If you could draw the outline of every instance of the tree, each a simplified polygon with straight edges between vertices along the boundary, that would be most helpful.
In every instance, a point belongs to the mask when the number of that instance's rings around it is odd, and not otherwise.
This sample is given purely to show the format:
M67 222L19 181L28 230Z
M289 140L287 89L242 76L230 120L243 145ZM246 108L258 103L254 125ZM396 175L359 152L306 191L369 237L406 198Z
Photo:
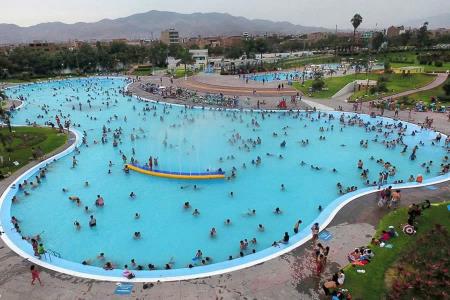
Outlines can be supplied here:
M150 60L154 66L160 67L164 67L167 65L168 47L167 45L161 42L159 42L152 45L148 52Z
M402 46L407 46L410 40L411 40L412 34L410 30L406 30L404 33L400 34L400 42Z
M443 89L444 91L446 96L450 96L450 81L448 81L443 85Z
M325 85L325 82L320 78L315 78L311 86L313 90L314 91L318 91L322 90Z
M354 29L353 34L353 46L355 46L356 40L356 31L358 27L359 27L363 20L362 16L361 15L357 13L358 14L355 14L351 20L352 25Z
M373 49L377 51L379 50L384 41L384 37L383 33L380 32L376 32L372 40L372 49Z
M224 49L224 54L226 58L233 59L237 59L241 57L243 53L243 52L242 48L233 46L234 47L229 47Z
M392 73L391 65L389 61L387 59L384 63L384 72L385 74Z
M176 56L179 60L180 58L180 63L184 64L184 69L186 75L187 73L187 65L195 63L195 61L192 56L188 49L181 48L177 54Z
M424 22L424 23L419 29L417 35L417 46L420 47L424 47L429 45L430 43L430 41L428 29L428 22Z

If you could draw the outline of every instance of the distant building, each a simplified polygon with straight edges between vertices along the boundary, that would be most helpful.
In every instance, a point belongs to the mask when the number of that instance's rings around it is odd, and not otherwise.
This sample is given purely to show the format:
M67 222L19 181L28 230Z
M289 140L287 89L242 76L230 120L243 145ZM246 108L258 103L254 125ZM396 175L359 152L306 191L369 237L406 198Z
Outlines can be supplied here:
M179 32L172 28L161 32L161 34L160 39L162 43L169 45L175 44L179 44L180 43Z
M221 46L226 48L236 46L242 43L243 37L239 36L229 36L227 37L223 37L221 40Z
M55 50L59 48L55 43L50 43L46 41L33 41L33 42L28 44L28 47L32 49L39 50L47 51L51 51Z
M315 32L307 35L307 40L313 42L314 42L328 38L329 34L330 33L324 32Z
M404 26L390 26L387 30L386 34L388 38L396 37L405 32L405 30Z
M393 72L397 74L403 74L401 73L410 74L424 73L424 67L422 66L405 66L407 67L392 68Z
M446 35L450 35L450 29L444 28L437 28L439 29L430 30L430 34L431 33L433 37L438 37Z
M195 67L197 68L204 69L206 66L208 62L208 49L192 49L188 51L190 52L192 56L195 61Z

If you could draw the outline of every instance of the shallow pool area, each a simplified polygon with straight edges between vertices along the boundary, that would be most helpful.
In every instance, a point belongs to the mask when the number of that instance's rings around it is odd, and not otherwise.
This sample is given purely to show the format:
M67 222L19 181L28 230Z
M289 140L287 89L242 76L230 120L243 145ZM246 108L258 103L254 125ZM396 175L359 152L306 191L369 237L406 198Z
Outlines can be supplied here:
M145 101L123 93L128 82L125 78L94 77L20 86L6 90L11 98L23 98L25 105L13 115L13 124L25 124L35 122L40 125L56 122L56 115L62 123L70 120L71 127L79 133L79 152L74 151L47 165L48 172L37 187L26 186L21 192L16 188L6 195L0 214L3 226L11 237L27 253L32 255L31 247L8 224L10 215L19 218L22 235L27 237L39 234L45 247L55 254L51 263L62 263L67 268L94 274L121 276L115 271L105 271L101 268L107 260L121 269L126 263L131 268L133 260L147 271L150 263L159 271L148 271L144 276L151 276L150 272L162 272L157 276L170 276L195 273L196 269L209 271L238 267L277 253L308 237L312 223L329 217L339 204L336 199L344 194L351 196L362 190L375 190L380 172L392 172L386 182L406 181L422 173L426 180L439 176L442 160L448 151L443 140L435 142L436 133L411 124L378 117L337 112L238 111L194 108ZM227 178L210 180L186 180L162 178L134 172L123 172L124 164L133 161L140 165L148 164L150 156L157 159L157 168L169 172L194 173L224 171ZM282 240L285 231L292 237L289 244L272 247L273 242ZM198 250L211 259L203 266L201 259L193 260ZM295 235L292 229L298 220L302 220L299 233ZM416 160L409 159L414 146L418 146ZM104 199L104 206L94 205L98 195ZM89 228L90 215L95 217L97 226ZM81 199L79 206L68 198L73 196ZM28 182L33 181L38 172L34 169ZM172 270L162 271L167 263L171 264ZM350 187L358 187L357 191L346 193ZM362 169L358 168L358 159L364 163ZM73 222L80 222L81 229L77 229ZM9 203L15 194L18 202ZM134 232L140 232L140 238L134 238ZM367 179L360 176L367 169ZM342 184L342 194L336 183ZM106 258L96 258L102 252ZM82 266L84 260L90 267ZM185 269L191 263L193 269ZM210 235L214 227L216 234Z
M249 76L250 79L255 81L262 82L283 81L290 81L297 80L305 76L305 79L308 79L312 74L311 72L295 71L292 71L288 72L274 72L260 73Z

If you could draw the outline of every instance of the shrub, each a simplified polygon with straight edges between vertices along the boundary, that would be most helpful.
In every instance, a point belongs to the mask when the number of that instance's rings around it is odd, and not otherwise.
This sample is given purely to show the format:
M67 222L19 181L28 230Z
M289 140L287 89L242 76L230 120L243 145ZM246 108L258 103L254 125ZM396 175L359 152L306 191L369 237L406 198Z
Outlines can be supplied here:
M318 91L323 90L321 89L325 86L325 82L322 79L318 78L314 80L311 86L314 91Z
M382 82L378 81L376 87L377 91L381 93L382 92L387 92L388 90L385 82Z
M434 64L436 67L442 67L443 66L443 62L441 61L435 61Z
M407 96L404 96L402 97L398 99L397 98L397 102L401 105L410 106L414 104L415 102L415 100L411 99Z
M450 81L449 80L443 85L443 89L444 91L446 96L450 96Z
M378 78L378 82L388 82L389 81L389 77L387 76L381 76Z

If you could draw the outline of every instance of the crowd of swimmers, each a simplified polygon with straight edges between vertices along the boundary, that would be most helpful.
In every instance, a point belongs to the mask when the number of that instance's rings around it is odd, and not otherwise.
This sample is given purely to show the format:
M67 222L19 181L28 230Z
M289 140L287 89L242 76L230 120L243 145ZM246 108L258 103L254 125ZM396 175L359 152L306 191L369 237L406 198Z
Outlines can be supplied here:
M405 141L407 135L408 125L401 122L389 123L383 121L369 122L356 115L339 115L340 132L347 127L361 127L366 133L373 133L374 138L359 140L359 146L363 149L367 149L374 143L394 151L398 147L402 149L400 153L407 156L409 160L415 161L421 158L424 162L420 164L425 174L444 174L449 172L450 164L447 154L439 163L420 157L420 149L426 144L422 140L408 150L409 146ZM356 160L356 167L362 182L347 186L339 182L336 185L339 195L357 190L359 185L382 187L389 182L399 183L423 180L423 176L410 175L408 179L390 179L398 176L399 168L389 161L371 156L368 161L377 164L382 171L377 172L368 168L369 163L361 158ZM104 88L94 83L85 83L81 85L87 93L87 106L83 104L78 96L66 97L65 102L72 104L72 110L87 111L92 108L97 95L104 98L100 110L107 109L111 106L117 106L117 101L112 98L125 93L121 90ZM324 120L327 125L320 127L317 140L321 142L328 141L326 134L335 130L335 125L331 124L335 116L329 113L292 111L281 114L313 123ZM128 122L128 117L114 114L106 121L101 130L101 144L111 143L114 148L122 145L125 134L123 127L111 128L114 121ZM240 151L249 152L259 148L263 141L261 137L243 137L240 132L233 130L227 139L230 146L235 147ZM165 117L169 112L171 105L163 105L162 114L158 115L157 106L147 104L137 113L144 121L149 117L155 117L161 122L165 122ZM46 177L47 168L42 168L33 180L26 180L15 187L26 196L30 195L30 191L40 185L42 179ZM98 224L92 209L85 205L78 196L72 195L67 198L77 206L83 207L87 217L87 224L91 229ZM381 190L384 205L395 208L400 200L400 191L389 188ZM230 258L239 257L256 251L257 239L254 237L250 239L242 239L239 243L239 254ZM247 126L252 132L257 132L265 119L270 117L270 112L259 112L258 117L253 116ZM279 143L280 150L292 146L286 141L290 127L285 125L281 131L272 133L273 138L283 137ZM81 127L80 123L75 123L70 120L71 116L59 109L56 118L57 124L64 120L64 125ZM437 134L430 145L443 147L449 152L450 138L443 139L442 134ZM320 166L300 160L300 166L308 166L314 172L327 169L333 173L338 173L337 169L331 166ZM118 154L123 162L138 163L135 148L131 149L131 156L119 150ZM133 128L130 137L131 142L146 137L146 131L141 128ZM240 112L221 111L232 121L245 122ZM51 107L47 104L41 104L42 113L37 118L50 118L47 124L51 123ZM150 169L158 167L158 158L153 155L148 158L144 165ZM272 242L273 246L290 243L290 234L286 231L279 240ZM105 200L98 194L93 204L97 210L105 207ZM247 163L259 167L263 162L261 155L256 155ZM71 168L77 168L80 163L76 157L81 150L77 147L71 161ZM237 160L237 155L230 154L218 158L219 163ZM90 144L88 132L84 129L82 137L82 146L87 148ZM202 254L197 258L198 264L206 264L211 262L212 258ZM303 147L308 147L315 141L309 138L302 138L297 143ZM166 133L162 143L164 147L175 148L180 145L171 144ZM187 114L188 106L184 110L184 121L191 123L195 122L195 118ZM217 228L212 226L209 230L209 237L216 238L219 234ZM236 178L238 169L234 166L229 172L228 180ZM267 159L274 157L284 159L286 155L266 152ZM132 238L138 240L143 237L143 233L136 231L131 233ZM20 222L15 217L11 221L20 234ZM110 261L104 261L104 269L113 269L115 265ZM76 219L73 223L76 230L81 230L83 223ZM282 215L284 211L279 207L274 207L273 215ZM256 209L250 209L243 214L250 217L256 215ZM200 216L200 208L192 208L192 215L196 217ZM294 224L294 234L299 232L301 219ZM107 166L107 173L111 174L114 163L110 160ZM64 87L71 89L74 93L79 92L81 88L68 85ZM87 112L86 116L89 120L96 121L97 117ZM265 232L265 226L259 223L256 229L260 232ZM172 258L163 268L170 268L175 262ZM191 210L191 205L186 201L183 206L185 210ZM280 186L280 191L286 191L287 187L283 182ZM19 202L19 193L12 198L14 202ZM139 269L139 265L131 262L130 267ZM224 225L231 225L231 218L224 221ZM178 128L182 124L171 124L171 128ZM140 214L136 211L134 218L139 220ZM135 198L136 194L132 191L129 198ZM413 130L411 136L417 135L419 131ZM54 97L62 91L55 89ZM63 194L70 191L66 188L62 188ZM201 189L197 185L193 185L194 190ZM247 168L247 164L243 161L242 168ZM230 191L229 196L234 198L234 192ZM129 174L129 169L125 167L124 172ZM94 138L93 144L100 143ZM189 186L180 188L186 191ZM197 265L190 263L189 268ZM322 205L317 209L322 212ZM133 111L138 110L133 105ZM86 180L85 186L90 186ZM305 129L309 125L304 123ZM348 146L341 143L341 147ZM88 265L89 260L83 262ZM151 264L152 269L157 268ZM99 258L104 260L104 255ZM124 268L128 271L128 265Z

